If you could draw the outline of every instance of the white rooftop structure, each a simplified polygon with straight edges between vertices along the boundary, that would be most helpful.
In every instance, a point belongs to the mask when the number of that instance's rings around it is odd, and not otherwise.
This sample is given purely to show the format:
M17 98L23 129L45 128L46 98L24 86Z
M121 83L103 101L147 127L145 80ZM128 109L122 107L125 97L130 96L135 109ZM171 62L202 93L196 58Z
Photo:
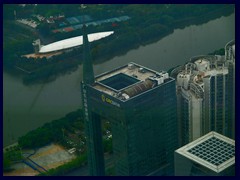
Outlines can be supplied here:
M224 75L228 74L228 68L224 66L223 62L221 62L221 57L213 56L201 56L197 57L196 55L194 63L188 63L185 65L185 69L178 73L177 78L177 85L180 86L186 90L189 90L190 86L191 87L190 83L200 86L203 90L204 88L203 78L207 76L213 76L220 75L220 74Z
M196 61L195 62L196 65L198 70L200 71L204 71L202 72L209 70L209 68L210 62L207 60L203 58L201 59L201 58Z
M96 89L100 91L110 95L122 101L125 101L138 95L145 92L150 90L167 82L174 79L169 77L168 73L164 71L157 72L153 70L149 69L145 67L132 62L131 62L126 65L120 67L108 72L102 74L96 77L95 82L96 83L92 86Z
M235 141L220 134L213 131L209 133L184 146L176 150L175 152L180 154L193 161L205 167L210 169L215 172L218 173L224 170L234 164L235 164Z
M47 53L55 51L57 51L74 47L78 46L83 44L83 40L82 36L78 36L76 37L70 38L55 42L41 47L39 51L39 53ZM108 36L114 33L114 31L106 31L108 32L104 32L88 34L88 38L89 42L95 41Z

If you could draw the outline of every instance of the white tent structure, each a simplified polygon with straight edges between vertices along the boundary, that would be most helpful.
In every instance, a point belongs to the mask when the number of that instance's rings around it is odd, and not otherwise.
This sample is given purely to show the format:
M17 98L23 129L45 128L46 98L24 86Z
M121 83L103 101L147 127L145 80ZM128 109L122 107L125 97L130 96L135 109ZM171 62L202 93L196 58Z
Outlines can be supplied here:
M83 38L82 36L78 36L76 37L70 38L59 41L43 46L40 47L39 53L47 53L62 50L78 46L83 44ZM114 31L106 31L108 32L104 32L88 34L88 38L89 42L95 41L108 36L114 33Z

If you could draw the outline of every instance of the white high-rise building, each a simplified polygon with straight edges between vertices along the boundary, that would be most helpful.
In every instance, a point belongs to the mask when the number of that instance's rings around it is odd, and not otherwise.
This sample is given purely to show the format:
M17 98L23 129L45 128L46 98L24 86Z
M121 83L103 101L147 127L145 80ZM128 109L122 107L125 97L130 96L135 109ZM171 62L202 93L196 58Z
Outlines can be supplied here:
M228 82L229 94L229 98L228 107L230 111L229 115L228 117L230 122L229 129L230 134L228 135L232 138L235 139L235 40L231 40L233 41L228 42L225 47L225 54L226 66L228 67L229 75Z
M216 55L196 56L191 58L190 61L183 66L179 67L172 71L176 76L178 114L179 134L179 139L180 145L184 145L211 131L215 131L226 136L234 139L235 130L235 41L230 41L225 48L225 57Z

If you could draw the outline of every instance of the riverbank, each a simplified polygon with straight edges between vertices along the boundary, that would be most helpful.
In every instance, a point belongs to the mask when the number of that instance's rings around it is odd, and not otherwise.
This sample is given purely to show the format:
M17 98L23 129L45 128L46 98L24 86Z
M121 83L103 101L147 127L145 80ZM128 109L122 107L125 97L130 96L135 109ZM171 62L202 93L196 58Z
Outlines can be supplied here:
M30 86L25 86L22 82L19 76L11 76L9 73L3 72L3 121L3 138L4 146L16 142L18 138L22 136L28 132L41 126L45 123L65 116L65 114L81 107L81 101L80 84L82 77L82 67L80 66L76 71L57 77L56 80L49 83L41 84L37 84ZM133 61L134 62L155 70L158 71L168 69L188 61L190 57L197 55L206 54L222 47L230 40L235 38L235 15L233 14L227 17L222 17L202 25L194 26L190 26L186 28L174 30L173 34L170 35L155 43L146 46L142 46L138 49L129 52L123 56L119 56L100 64L94 63L94 71L95 75L103 73Z
M149 20L153 21L153 23L146 26L140 24L136 24L136 17L132 17L126 26L123 24L115 29L115 34L105 40L101 40L97 42L92 43L92 48L91 52L93 57L94 63L97 64L105 62L114 57L126 54L129 51L155 42L172 33L173 33L174 29L181 28L191 25L195 25L205 23L209 21L218 17L229 15L234 11L233 6L227 5L220 8L213 9L212 11L200 12L199 11L199 15L193 15L181 18L174 19L169 17L164 20L159 19L159 21L153 20L151 16L149 16ZM54 81L56 77L67 72L72 69L76 69L78 65L82 63L81 52L81 47L79 50L68 53L58 56L54 57L50 60L40 60L34 66L34 63L30 66L28 61L34 62L33 59L27 60L22 60L18 62L18 66L33 73L28 74L24 74L23 81L27 85L47 82ZM88 27L91 29L93 27ZM43 63L43 61L47 61Z

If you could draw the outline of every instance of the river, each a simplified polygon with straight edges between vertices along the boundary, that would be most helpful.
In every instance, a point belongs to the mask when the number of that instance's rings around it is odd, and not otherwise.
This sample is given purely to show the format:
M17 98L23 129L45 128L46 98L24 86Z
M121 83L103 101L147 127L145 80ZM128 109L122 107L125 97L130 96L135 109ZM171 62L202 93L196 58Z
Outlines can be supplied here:
M66 114L77 109L81 106L80 83L82 76L82 68L80 64L77 70L71 73L60 76L54 81L46 84L42 84L27 86L23 85L22 81L19 77L13 76L3 72L3 145L5 146L17 141L17 138L49 121L60 118ZM95 75L99 74L130 62L134 62L140 64L157 71L162 70L167 70L172 67L182 64L190 59L190 57L197 55L203 55L225 46L227 42L235 38L235 14L232 15L215 19L201 25L193 25L180 29L175 29L173 33L150 45L142 46L137 49L129 51L127 54L116 57L104 63L94 65L94 69Z

